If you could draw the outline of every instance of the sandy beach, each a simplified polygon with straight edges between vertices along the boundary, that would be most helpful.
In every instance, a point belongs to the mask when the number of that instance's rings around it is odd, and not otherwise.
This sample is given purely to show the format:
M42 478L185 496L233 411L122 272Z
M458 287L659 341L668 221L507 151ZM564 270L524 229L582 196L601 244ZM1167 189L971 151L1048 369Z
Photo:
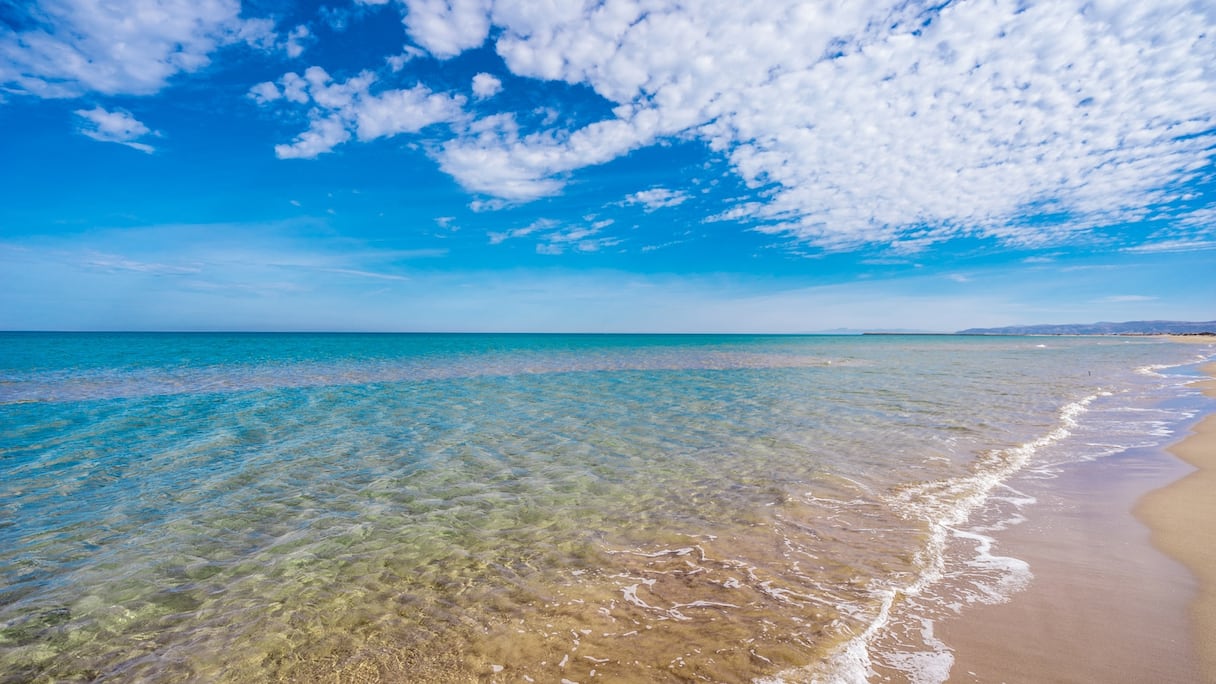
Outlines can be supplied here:
M1216 542L1211 525L1216 518L1216 428L1216 414L1210 414L1196 425L1188 437L1171 448L1170 452L1198 470L1164 488L1151 492L1141 500L1137 513L1152 529L1153 543L1171 556L1183 562L1194 574L1198 583L1198 591L1190 610L1204 681L1216 682ZM1216 397L1216 364L1209 364L1202 369L1213 378L1199 383L1207 396Z
M1216 513L1216 414L1211 414L1194 425L1192 433L1165 452L1154 449L1133 449L1105 460L1067 465L1051 483L1027 483L1038 502L1031 520L999 534L997 553L1027 560L1035 576L1030 586L1006 604L971 606L960 616L937 625L938 636L955 650L950 682L1216 682L1216 545L1211 542L1210 524ZM1202 381L1206 393L1213 397L1216 380ZM1208 375L1216 375L1215 364L1203 368Z

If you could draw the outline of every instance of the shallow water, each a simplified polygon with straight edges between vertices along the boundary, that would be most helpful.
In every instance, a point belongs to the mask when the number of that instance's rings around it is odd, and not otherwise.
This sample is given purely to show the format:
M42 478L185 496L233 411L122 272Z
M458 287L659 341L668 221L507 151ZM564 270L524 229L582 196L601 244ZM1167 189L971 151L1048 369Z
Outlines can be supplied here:
M877 630L917 622L903 600L947 579L962 586L947 534L1002 495L1002 483L1016 472L1166 439L1186 411L1159 407L1186 379L1154 367L1193 364L1210 349L1149 339L1086 338L415 335L51 334L0 334L0 680L243 681L470 681L643 681L856 678ZM1017 588L1018 567L975 565L974 579L998 594Z

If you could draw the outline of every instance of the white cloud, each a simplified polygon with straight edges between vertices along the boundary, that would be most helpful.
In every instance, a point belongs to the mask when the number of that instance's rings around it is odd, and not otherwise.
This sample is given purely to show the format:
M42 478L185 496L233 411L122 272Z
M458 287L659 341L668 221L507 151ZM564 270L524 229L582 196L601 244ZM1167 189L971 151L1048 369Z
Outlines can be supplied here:
M302 54L309 39L313 37L308 27L304 25L299 25L290 31L284 45L284 49L288 57L293 59L298 57Z
M257 84L249 93L259 104L267 104L282 98L301 104L311 103L309 114L309 128L297 136L293 143L276 145L275 152L279 158L314 158L355 137L363 141L419 131L432 124L457 122L463 119L464 97L432 93L427 87L418 85L408 89L387 90L374 94L369 89L377 78L370 72L363 72L343 82L335 82L323 68L312 66L301 76L293 72L282 77L278 85L271 83Z
M369 3L356 3L356 5L348 7L338 7L322 6L318 11L318 17L323 22L331 29L337 32L343 32L351 25L351 21L362 11L362 5L366 5Z
M155 151L152 146L138 141L139 139L155 133L131 114L121 110L110 112L99 106L89 110L75 110L75 114L82 119L78 132L97 141L118 143L146 153L151 153Z
M729 203L732 207L719 213L705 218L704 221L708 223L734 221L741 221L748 220L764 211L765 207L761 202L750 202L736 201Z
M536 236L536 254L562 254L569 249L578 252L597 252L605 248L620 245L621 240L616 237L602 235L603 230L614 223L612 219L605 219L592 222L592 217L585 217L591 224L562 225L552 219L538 219L522 228L500 232L490 232L490 245L495 245L519 237Z
M0 82L13 90L49 98L73 97L89 92L108 94L151 94L161 89L174 74L199 71L210 63L210 55L221 46L242 42L266 48L274 43L273 22L267 19L241 19L239 0L44 0L36 6L28 5L25 18L32 28L0 34Z
M468 206L472 211L477 212L496 211L502 209L508 205L507 201L496 199L485 200L481 199L477 199L470 202Z
M434 123L458 121L462 116L463 98L433 93L424 86L416 86L411 89L386 91L377 96L362 97L356 116L357 131L360 140L367 140L409 132L416 132Z
M293 72L289 72L280 79L282 86L283 97L292 102L299 104L307 104L309 100L309 96L307 90L308 82L297 74Z
M663 188L653 188L648 190L636 192L627 196L624 201L625 204L642 204L647 212L652 212L658 209L677 206L691 198L687 193L680 191L674 191Z
M502 91L502 84L499 79L488 73L483 72L475 75L472 81L472 89L474 96L480 99L488 98Z
M264 82L255 85L248 91L248 96L255 100L259 104L266 104L284 97L274 82Z
M682 238L682 240L675 240L666 242L659 244L645 245L639 250L644 253L651 252L687 243L690 241Z
M1128 251L1145 252L1174 252L1203 251L1216 249L1216 206L1190 208L1174 212L1168 212L1157 218L1161 219L1164 225L1152 233L1141 244L1130 247Z
M899 0L837 3L644 0L540 4L526 0L487 2L410 2L406 22L412 37L438 57L448 57L485 39L489 22L498 27L495 48L515 75L587 85L616 106L614 117L579 129L469 134L447 142L437 155L442 167L469 190L516 202L558 193L569 173L673 136L697 137L722 154L763 199L720 220L754 220L761 229L834 250L869 243L900 243L909 252L958 235L981 235L1028 247L1068 240L1080 231L1143 217L1149 207L1174 200L1173 189L1210 166L1216 111L1216 5L1191 0L1027 2L1023 0L930 4ZM1017 218L1038 213L1068 217L1054 222L1017 223Z
M1207 231L1211 233L1216 233L1216 206L1211 207L1205 207L1187 212L1176 218L1177 223L1190 228L1199 228Z
M426 54L424 51L412 46L404 46L402 54L388 57L386 62L394 73L401 71L407 63Z
M438 58L449 58L467 49L479 46L487 39L490 26L489 16L490 0L402 0L407 8L404 23L411 37L422 47Z
M572 227L550 234L547 238L550 243L580 243L598 234L599 230L593 227L578 226Z
M489 244L499 244L507 240L535 235L539 238L535 249L538 254L553 255L563 254L569 249L583 253L595 252L608 247L619 245L623 241L618 238L601 235L604 229L615 223L610 219L592 221L593 217L587 217L588 224L563 225L556 221L545 218L539 219L524 227L502 232L489 232Z
M1158 253L1204 251L1216 249L1216 240L1208 239L1174 239L1151 242L1124 249L1129 252L1150 253Z
M351 136L346 125L339 116L330 116L326 118L315 118L311 121L309 129L298 135L291 144L281 144L274 146L276 156L281 159L292 159L299 158L310 159L330 151L336 146L349 140Z
M470 191L488 194L510 201L525 201L557 193L564 186L562 175L579 168L604 163L655 139L653 121L645 116L633 121L616 119L596 123L573 132L547 131L520 137L517 127L504 125L488 130L470 129L470 133L447 142L438 153L439 166Z
M539 231L549 230L557 227L558 223L550 219L541 218L533 222L527 226L503 232L493 232L489 233L490 244L499 244L508 239L515 238L524 237Z

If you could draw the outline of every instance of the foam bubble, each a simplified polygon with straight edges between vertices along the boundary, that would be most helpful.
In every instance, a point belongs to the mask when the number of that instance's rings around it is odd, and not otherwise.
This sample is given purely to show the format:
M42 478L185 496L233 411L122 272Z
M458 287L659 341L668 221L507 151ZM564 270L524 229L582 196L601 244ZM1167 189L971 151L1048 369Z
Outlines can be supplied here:
M903 672L910 684L939 684L948 680L955 658L947 645L934 635L934 622L926 618L920 618L920 637L926 648L922 650L916 650L884 653L884 664Z

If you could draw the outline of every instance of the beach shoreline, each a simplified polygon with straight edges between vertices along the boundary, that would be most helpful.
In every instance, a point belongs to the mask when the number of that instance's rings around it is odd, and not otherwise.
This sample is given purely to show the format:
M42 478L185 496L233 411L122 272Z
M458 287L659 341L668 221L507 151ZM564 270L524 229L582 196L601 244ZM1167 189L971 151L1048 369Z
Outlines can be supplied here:
M770 675L791 681L945 681L953 664L976 681L1199 681L1188 608L1197 587L1190 571L1158 550L1131 512L1141 494L1182 478L1191 468L1163 449L1212 404L1192 388L1196 364L1216 350L1151 339L807 338L361 337L295 335L281 338L128 335L49 337L64 350L47 361L43 338L21 340L9 398L43 397L3 407L16 430L2 431L13 523L0 527L0 670L25 680L433 681L747 681Z
M1194 468L1193 472L1163 488L1152 491L1142 498L1136 510L1137 516L1151 528L1153 545L1188 567L1198 582L1197 592L1190 606L1190 617L1196 639L1203 681L1216 682L1216 544L1211 543L1208 527L1216 517L1216 497L1211 496L1216 489L1216 412L1212 412L1200 420L1185 438L1168 449L1170 453ZM1216 362L1200 369L1209 377L1195 383L1207 396L1216 398Z
M1106 459L1068 465L1032 495L1040 499L1031 520L999 533L997 553L1028 561L1035 579L1006 603L967 606L958 616L938 622L936 633L954 653L950 682L1143 682L1216 682L1216 546L1202 541L1204 525L1216 517L1216 501L1210 495L1216 488L1216 412L1210 412L1194 422L1188 434L1167 448L1132 449ZM1207 396L1216 396L1216 363L1201 368L1209 378L1196 382Z

